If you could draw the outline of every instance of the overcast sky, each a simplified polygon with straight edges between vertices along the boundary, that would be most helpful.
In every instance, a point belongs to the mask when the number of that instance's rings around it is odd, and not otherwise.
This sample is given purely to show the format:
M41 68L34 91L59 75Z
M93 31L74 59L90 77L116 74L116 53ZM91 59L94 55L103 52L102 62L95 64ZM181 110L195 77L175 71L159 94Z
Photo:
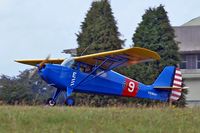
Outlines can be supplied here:
M65 58L66 54L60 54L63 49L73 48L77 47L76 37L75 33L80 32L80 25L91 5L92 0L29 0L0 0L0 75L5 74L11 76L19 75L19 72L32 67L16 63L13 60L18 59L45 58L49 54L51 54L53 58ZM200 0L128 0L111 0L111 5L119 30L122 35L121 38L126 40L126 47L129 47L132 43L131 38L146 9L150 7L155 7L161 4L163 4L168 13L170 21L173 26L179 26L196 17L200 16Z

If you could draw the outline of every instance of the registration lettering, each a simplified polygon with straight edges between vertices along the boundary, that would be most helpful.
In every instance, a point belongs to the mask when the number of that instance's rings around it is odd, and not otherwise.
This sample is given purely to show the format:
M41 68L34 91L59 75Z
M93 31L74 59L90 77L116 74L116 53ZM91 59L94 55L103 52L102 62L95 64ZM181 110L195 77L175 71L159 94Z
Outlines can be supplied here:
M76 79L76 77L77 73L75 72L73 72L71 81L70 86L74 86Z

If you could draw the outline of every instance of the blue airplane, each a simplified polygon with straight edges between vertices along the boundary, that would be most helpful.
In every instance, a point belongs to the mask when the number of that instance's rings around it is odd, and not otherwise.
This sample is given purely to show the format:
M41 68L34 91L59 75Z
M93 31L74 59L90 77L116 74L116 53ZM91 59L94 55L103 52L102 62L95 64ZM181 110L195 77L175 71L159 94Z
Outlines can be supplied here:
M52 106L56 105L56 101L61 92L65 92L65 104L71 106L75 104L75 100L71 96L73 92L88 93L110 95L120 96L127 97L133 97L149 99L162 101L164 102L175 101L179 100L182 93L182 77L180 69L179 69L174 66L166 66L159 76L157 78L153 84L149 85L144 84L129 78L114 71L112 69L122 66L127 66L149 61L156 60L160 60L160 56L156 52L143 48L137 47L132 48L123 49L82 56L78 57L74 57L69 59L50 59L49 56L45 59L41 60L15 60L17 62L30 65L37 66L31 75L32 77L37 71L41 78L49 84L57 89L53 96L47 100L48 105Z

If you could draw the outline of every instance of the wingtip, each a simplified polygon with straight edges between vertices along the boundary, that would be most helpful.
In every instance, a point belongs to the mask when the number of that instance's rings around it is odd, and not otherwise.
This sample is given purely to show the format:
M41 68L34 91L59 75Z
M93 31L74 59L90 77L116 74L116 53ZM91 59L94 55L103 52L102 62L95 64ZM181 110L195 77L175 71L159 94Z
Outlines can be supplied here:
M14 62L20 63L20 60L14 60Z
M161 58L159 54L158 53L156 61L157 59L158 61L162 59Z
M22 60L14 60L14 62L20 63L24 63L23 62Z

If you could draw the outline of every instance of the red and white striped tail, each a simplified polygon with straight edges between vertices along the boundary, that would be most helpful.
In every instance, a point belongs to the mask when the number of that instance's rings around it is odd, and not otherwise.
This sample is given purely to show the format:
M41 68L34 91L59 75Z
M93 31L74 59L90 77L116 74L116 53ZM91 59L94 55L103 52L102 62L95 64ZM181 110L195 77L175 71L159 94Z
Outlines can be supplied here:
M181 72L179 68L176 68L173 82L173 86L171 87L181 88L182 86L182 76ZM169 100L172 101L176 101L180 98L182 90L183 89L173 89L171 92Z

